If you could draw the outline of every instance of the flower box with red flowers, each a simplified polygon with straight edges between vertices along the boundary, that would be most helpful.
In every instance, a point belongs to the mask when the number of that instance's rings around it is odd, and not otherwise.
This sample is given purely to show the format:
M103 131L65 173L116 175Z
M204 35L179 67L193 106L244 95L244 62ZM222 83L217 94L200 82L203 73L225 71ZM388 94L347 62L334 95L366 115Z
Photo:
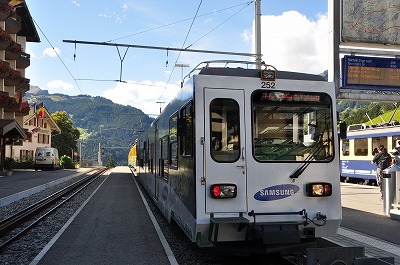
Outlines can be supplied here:
M10 70L10 64L8 62L1 60L0 61L0 79L3 79L9 76Z
M4 85L7 86L15 86L19 84L23 79L23 78L20 71L15 70L11 69L10 72L9 76L4 79Z
M19 56L20 58L21 52L22 54L22 49L20 44L12 40L10 43L10 45L5 49L6 51L6 59L9 60L16 60Z
M18 110L20 106L19 102L18 104L15 98L14 97L10 97L8 103L8 109L11 110Z
M5 49L9 46L11 41L12 41L12 39L10 35L10 34L5 31L0 27L0 50L4 50Z
M0 105L1 107L8 106L9 99L10 97L9 98L9 93L4 91L0 91Z
M2 21L6 20L7 17L9 17L11 9L12 8L8 5L9 4L4 2L6 1L1 1L0 4L0 20Z

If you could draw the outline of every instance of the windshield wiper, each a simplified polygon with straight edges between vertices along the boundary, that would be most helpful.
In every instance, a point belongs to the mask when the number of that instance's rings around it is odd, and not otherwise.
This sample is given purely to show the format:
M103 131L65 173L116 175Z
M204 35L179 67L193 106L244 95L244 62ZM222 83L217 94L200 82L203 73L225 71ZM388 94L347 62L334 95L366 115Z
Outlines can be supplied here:
M307 156L304 163L290 175L290 178L298 178L305 170L311 163L311 159L318 155L324 148L324 141L321 140L315 148L315 151Z

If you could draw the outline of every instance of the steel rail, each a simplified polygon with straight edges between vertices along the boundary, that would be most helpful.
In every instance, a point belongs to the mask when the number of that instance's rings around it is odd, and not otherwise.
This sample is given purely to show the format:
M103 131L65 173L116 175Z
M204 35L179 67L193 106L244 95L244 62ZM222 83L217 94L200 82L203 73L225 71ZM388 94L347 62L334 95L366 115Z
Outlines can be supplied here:
M101 169L85 178L78 181L64 188L37 202L15 214L1 221L0 222L0 236L4 237L3 236L17 227L22 223L28 220L37 213L51 206L57 201L61 200L63 201L42 215L36 220L14 235L0 244L0 253L7 246L19 238L25 233L46 217L72 198L89 185L99 177L106 171L109 169L105 168L105 169ZM64 198L67 194L71 194L68 197Z

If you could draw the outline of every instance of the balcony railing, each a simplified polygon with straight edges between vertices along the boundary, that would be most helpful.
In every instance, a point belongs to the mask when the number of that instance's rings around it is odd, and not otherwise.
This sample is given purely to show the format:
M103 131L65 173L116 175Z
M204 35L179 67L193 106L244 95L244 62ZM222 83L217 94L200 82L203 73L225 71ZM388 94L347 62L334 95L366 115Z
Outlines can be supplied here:
M26 78L22 78L20 83L16 85L16 90L19 92L25 92L29 90L30 88L30 79Z
M6 31L11 34L17 34L21 29L22 26L19 15L14 17L11 16L6 19Z
M17 68L24 69L30 66L30 54L24 52L23 51L18 59L17 57L16 64Z

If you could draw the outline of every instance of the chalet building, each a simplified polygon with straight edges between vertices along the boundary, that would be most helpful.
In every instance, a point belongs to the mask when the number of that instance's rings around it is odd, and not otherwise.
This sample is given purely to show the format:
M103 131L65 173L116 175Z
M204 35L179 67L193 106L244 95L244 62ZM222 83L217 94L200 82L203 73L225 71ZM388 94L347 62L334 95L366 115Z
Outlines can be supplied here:
M11 145L6 147L6 157L12 157L17 160L24 161L34 157L34 153L37 147L51 147L51 136L55 134L60 134L61 130L52 118L50 114L45 107L41 106L36 112L31 108L29 115L24 116L23 123L23 128L27 135L27 139L17 141Z
M25 70L30 64L30 55L25 52L27 42L40 42L40 39L27 6L23 1L15 0L0 0L0 148L0 162L2 162L6 156L6 150L13 146L22 141L28 139L27 132L23 129L24 125L25 116L30 114L30 107L28 103L25 99L25 93L30 89L30 79L25 77Z

